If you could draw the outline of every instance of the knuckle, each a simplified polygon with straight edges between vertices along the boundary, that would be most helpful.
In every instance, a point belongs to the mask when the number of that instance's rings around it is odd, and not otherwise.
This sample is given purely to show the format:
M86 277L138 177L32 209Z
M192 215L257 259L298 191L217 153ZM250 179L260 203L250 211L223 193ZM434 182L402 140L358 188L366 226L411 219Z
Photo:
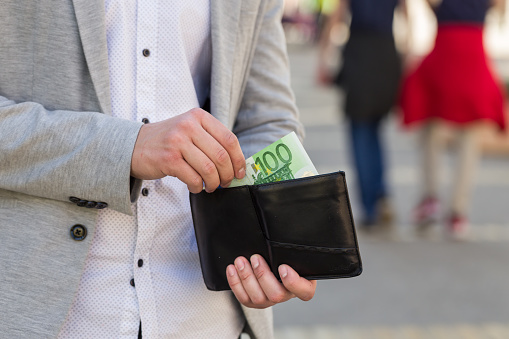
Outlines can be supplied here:
M202 180L200 176L196 175L190 178L190 183L194 186L199 186L200 188L204 185L202 185Z
M183 118L178 123L178 125L179 129L185 132L190 132L194 131L196 125L193 119ZM173 138L177 139L178 133L175 134L177 135Z
M202 118L205 112L200 108L199 108L195 107L197 108L192 108L189 112L189 114L195 118L200 119Z
M165 141L166 145L169 145L170 147L176 145L181 145L185 142L183 134L179 133L170 133L172 134L168 134Z
M238 286L241 285L241 281L237 279L229 279L229 284L232 289L233 289Z
M182 160L183 159L181 153L177 151L171 150L166 152L165 160L169 163L167 164L172 164L172 165Z
M258 269L260 270L256 270L255 275L258 280L262 279L262 277L268 272L262 269Z
M229 155L227 151L223 148L220 148L216 153L216 158L218 162L222 164L226 163L229 159Z
M193 176L189 178L189 182L188 184L189 190L193 193L197 193L201 192L203 188L203 184L201 178L198 176Z
M240 279L245 281L246 280L252 277L252 273L248 271L244 270L240 272L239 273Z
M228 131L227 135L225 137L225 142L226 146L230 148L236 146L238 143L238 139L235 134L231 133L233 132Z
M206 175L211 175L215 173L216 171L216 167L214 163L210 161L206 161L203 166L203 170Z

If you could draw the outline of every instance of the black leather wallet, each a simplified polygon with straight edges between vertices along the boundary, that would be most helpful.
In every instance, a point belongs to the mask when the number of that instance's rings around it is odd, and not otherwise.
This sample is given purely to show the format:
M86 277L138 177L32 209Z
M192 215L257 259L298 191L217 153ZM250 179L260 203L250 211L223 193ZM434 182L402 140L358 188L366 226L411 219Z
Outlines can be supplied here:
M278 266L283 263L291 266L302 276L309 279L327 279L353 277L362 273L362 265L357 241L344 172L337 172L328 174L304 178L257 185L218 189L212 193L190 194L191 207L203 276L206 285L209 290L217 291L230 289L226 277L226 267L240 255L249 259L252 254L260 254L265 258L275 276L279 279Z

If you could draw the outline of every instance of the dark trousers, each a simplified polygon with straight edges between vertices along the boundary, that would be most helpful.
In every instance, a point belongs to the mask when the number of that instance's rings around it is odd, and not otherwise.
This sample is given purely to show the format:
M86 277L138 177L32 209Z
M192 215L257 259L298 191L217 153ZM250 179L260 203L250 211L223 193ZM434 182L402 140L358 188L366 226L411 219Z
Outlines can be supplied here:
M387 195L385 180L384 175L385 170L380 131L381 119L373 122L360 122L350 121L350 131L352 152L357 174L358 185L360 190L361 200L364 212L365 222L370 223L375 223L377 215L376 206L378 199Z

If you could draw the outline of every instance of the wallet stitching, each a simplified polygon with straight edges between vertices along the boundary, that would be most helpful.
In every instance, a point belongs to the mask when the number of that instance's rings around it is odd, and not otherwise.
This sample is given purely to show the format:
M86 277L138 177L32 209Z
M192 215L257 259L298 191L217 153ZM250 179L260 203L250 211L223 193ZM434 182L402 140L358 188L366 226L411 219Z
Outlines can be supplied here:
M272 246L282 248L292 249L306 251L311 251L327 253L333 253L335 254L340 253L344 253L353 252L354 254L358 251L357 250L356 248L334 248L315 246L304 245L285 243L278 242L272 241L269 240Z

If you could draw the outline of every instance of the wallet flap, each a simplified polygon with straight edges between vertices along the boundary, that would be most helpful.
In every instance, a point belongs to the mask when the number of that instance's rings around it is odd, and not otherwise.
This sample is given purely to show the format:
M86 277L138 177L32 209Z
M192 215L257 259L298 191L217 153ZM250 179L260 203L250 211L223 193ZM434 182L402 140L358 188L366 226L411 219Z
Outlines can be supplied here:
M328 174L280 182L269 183L250 187L256 206L258 216L264 229L264 233L271 241L305 246L331 248L356 248L357 244L353 224L353 220L348 199L345 181L344 172L337 172Z

